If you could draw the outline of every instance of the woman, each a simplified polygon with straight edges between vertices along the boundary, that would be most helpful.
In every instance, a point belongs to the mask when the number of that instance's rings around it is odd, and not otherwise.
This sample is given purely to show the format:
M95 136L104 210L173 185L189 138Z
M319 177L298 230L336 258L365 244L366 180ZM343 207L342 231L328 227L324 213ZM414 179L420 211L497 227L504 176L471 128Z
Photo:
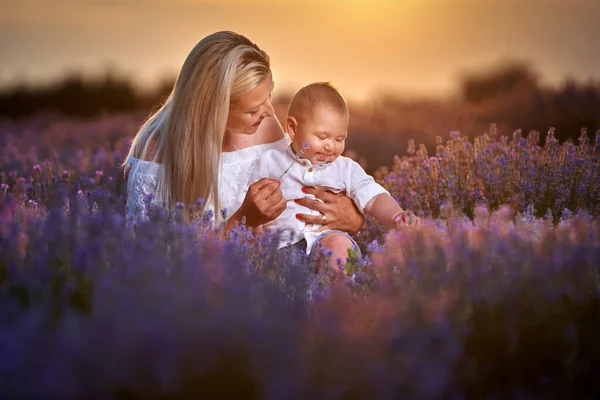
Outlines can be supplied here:
M185 60L172 92L162 107L143 124L134 139L125 164L128 181L128 211L130 215L144 210L146 197L153 195L153 201L169 209L179 203L189 206L201 198L205 200L199 207L203 210L224 210L227 230L244 221L249 227L256 227L274 219L285 209L285 202L277 180L264 178L251 185L244 196L248 178L255 162L267 149L287 146L288 140L275 116L271 100L273 81L268 55L256 45L243 36L232 32L217 32L206 37L197 44ZM297 217L305 222L324 224L323 229L337 229L356 234L365 219L348 197L307 187L306 193L311 194L324 202L304 197L299 203L320 212L326 217L302 214ZM215 211L215 218L220 218L220 213Z

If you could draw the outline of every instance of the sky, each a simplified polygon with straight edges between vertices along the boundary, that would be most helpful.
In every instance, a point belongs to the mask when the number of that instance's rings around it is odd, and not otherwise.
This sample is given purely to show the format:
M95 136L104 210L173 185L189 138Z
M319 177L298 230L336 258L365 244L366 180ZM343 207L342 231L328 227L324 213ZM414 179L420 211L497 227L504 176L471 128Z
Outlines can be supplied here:
M600 78L600 0L245 0L0 0L0 86L9 86L22 81L44 83L61 76L67 71L84 70L90 75L110 68L130 76L142 85L150 86L164 76L176 76L188 53L201 38L215 31L232 30L247 36L269 54L278 91L293 91L313 81L333 81L349 99L364 100L381 93L398 93L408 95L445 96L454 94L462 73L492 67L506 59L526 60L532 63L546 84L558 85L568 76L582 81Z

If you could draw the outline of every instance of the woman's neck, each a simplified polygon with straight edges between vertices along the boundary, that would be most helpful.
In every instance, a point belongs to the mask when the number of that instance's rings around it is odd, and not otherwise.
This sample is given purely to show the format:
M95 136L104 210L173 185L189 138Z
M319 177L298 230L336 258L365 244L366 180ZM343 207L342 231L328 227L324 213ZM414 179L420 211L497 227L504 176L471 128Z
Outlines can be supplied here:
M256 134L254 135L234 134L226 132L224 138L222 150L224 152L230 152L246 148L261 143L257 139Z
M225 132L222 150L224 152L230 152L250 147L261 144L271 143L280 140L285 136L279 123L275 117L271 117L265 119L254 134L240 134Z

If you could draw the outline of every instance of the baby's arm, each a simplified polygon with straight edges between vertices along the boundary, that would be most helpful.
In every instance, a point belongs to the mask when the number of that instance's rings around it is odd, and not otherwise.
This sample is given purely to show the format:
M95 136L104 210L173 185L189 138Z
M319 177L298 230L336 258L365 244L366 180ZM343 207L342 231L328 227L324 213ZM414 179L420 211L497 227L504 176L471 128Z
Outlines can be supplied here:
M396 223L399 221L395 221L396 217L401 216L404 211L402 209L392 196L383 192L371 199L367 204L364 212L372 216L380 222L390 228L397 228Z
M392 196L380 185L375 182L373 178L366 173L359 164L353 161L344 159L346 163L345 170L347 173L345 182L353 198L359 207L363 205L362 209L365 213L370 215L389 228L396 229L408 225L419 224L419 219L411 212L404 211Z

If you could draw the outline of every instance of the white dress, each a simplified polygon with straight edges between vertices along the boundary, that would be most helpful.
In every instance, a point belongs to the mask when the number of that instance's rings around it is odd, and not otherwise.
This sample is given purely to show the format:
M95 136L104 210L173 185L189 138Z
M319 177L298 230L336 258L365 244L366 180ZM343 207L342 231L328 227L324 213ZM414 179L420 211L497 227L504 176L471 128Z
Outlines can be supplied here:
M221 167L219 173L219 199L222 209L226 210L226 220L239 209L244 199L248 184L248 179L256 167L258 159L268 150L273 149L284 150L289 144L289 137L285 137L275 142L257 145L230 152L223 152L221 156ZM150 195L155 198L161 167L160 163L142 160L130 156L127 161L126 168L130 165L127 184L127 216L146 215L146 202ZM212 210L212 205L209 201L206 205L206 210Z

